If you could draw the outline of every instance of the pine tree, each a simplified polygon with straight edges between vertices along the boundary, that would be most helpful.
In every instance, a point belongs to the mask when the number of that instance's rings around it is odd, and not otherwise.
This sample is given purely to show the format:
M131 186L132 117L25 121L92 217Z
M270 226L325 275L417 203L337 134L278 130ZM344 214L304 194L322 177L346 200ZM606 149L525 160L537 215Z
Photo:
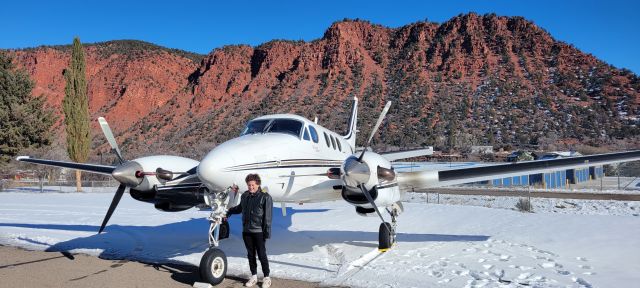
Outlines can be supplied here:
M39 147L50 144L50 129L54 121L51 109L45 107L43 97L32 97L31 93L34 86L27 73L14 67L12 56L0 51L0 165L7 163L23 148L35 147Z
M67 137L67 152L71 160L82 163L88 159L90 146L89 113L88 108L87 85L85 77L85 59L82 44L77 36L73 42L72 54L69 68L65 70L64 74L66 79L65 94L63 101L63 106L65 117L65 122ZM77 191L81 192L81 171L76 170L76 181Z

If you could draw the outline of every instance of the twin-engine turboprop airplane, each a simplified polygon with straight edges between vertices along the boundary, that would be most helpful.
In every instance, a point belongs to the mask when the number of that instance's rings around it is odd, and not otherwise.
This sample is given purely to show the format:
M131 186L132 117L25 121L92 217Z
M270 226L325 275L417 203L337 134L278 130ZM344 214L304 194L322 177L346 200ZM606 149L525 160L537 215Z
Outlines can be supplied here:
M396 172L390 162L404 156L403 152L384 154L366 150L390 107L388 102L375 125L362 152L355 152L357 128L357 99L354 99L347 134L340 135L300 116L287 114L262 116L249 121L240 136L223 143L213 149L200 161L174 156L149 156L128 161L124 160L108 125L104 118L99 118L101 128L121 163L116 166L110 166L36 159L23 156L16 158L20 161L81 170L94 173L111 174L120 184L98 232L102 232L127 187L134 199L154 204L157 209L170 212L185 210L195 206L210 208L209 249L204 253L200 265L201 278L214 285L220 283L226 275L227 263L225 254L218 248L220 239L228 238L229 228L224 219L227 207L236 205L239 198L230 188L234 184L243 182L248 173L258 173L262 179L262 185L276 202L290 202L297 203L329 201L343 199L354 206L359 215L377 215L382 221L379 230L379 249L383 251L390 248L395 241L397 216L402 212L401 198L402 192L409 188L437 187L513 176L640 160L640 150L542 161L533 161L440 171ZM391 224L385 220L381 211L386 211L391 219Z

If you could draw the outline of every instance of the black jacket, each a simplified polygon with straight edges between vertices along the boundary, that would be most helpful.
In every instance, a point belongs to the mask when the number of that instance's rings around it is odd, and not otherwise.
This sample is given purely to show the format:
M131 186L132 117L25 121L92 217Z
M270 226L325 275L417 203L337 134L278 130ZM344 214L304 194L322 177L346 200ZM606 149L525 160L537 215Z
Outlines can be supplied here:
M242 213L243 232L256 233L263 233L265 238L269 238L271 230L272 216L273 202L271 197L268 193L262 192L261 188L254 194L252 194L246 190L241 196L241 200L240 204L229 209L226 213L229 215Z

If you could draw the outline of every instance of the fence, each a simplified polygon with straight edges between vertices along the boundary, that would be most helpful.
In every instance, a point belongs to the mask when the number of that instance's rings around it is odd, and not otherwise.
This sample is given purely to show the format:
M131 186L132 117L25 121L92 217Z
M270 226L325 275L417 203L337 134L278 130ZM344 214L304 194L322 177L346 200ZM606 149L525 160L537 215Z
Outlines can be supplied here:
M12 180L0 179L0 192L76 192L76 181L39 181L38 179L28 180ZM103 192L107 192L111 193L115 190L119 183L112 179L107 181L82 181L82 192L96 193Z

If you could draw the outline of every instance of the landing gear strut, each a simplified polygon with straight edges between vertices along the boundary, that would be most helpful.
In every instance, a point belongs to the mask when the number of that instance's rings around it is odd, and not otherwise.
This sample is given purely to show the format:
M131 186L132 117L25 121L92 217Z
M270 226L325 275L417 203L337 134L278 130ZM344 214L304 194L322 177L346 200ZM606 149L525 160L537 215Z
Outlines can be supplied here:
M226 211L225 207L228 191L214 192L212 193L205 189L205 203L212 210L208 218L210 223L209 232L209 247L201 259L199 267L200 278L212 285L216 285L222 282L226 276L227 268L227 259L225 254L222 250L218 249L219 244L219 240L228 237L228 224L223 221Z
M369 191L363 186L365 185L360 185L359 187L373 208L380 218L382 222L379 229L379 244L378 248L380 252L385 252L392 247L395 242L396 234L396 218L399 214L402 209L401 204L396 203L390 206L386 210L391 215L392 221L392 225L386 222L379 210Z

